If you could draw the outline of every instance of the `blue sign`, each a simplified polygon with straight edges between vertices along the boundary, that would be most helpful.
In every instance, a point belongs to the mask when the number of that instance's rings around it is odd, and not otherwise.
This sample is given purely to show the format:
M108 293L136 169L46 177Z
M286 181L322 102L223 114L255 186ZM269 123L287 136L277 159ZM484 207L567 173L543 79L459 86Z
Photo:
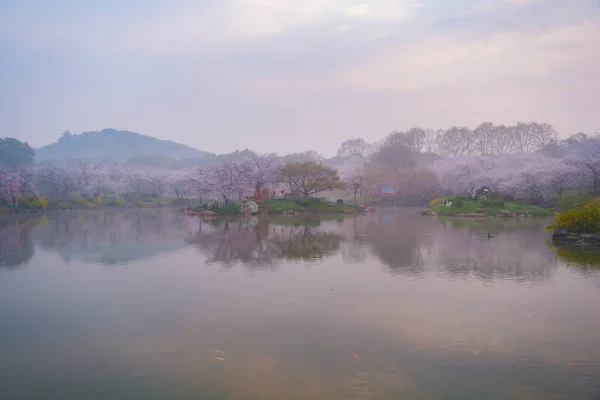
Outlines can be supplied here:
M395 194L396 191L395 187L391 186L383 186L381 189L381 193L384 194L391 195Z

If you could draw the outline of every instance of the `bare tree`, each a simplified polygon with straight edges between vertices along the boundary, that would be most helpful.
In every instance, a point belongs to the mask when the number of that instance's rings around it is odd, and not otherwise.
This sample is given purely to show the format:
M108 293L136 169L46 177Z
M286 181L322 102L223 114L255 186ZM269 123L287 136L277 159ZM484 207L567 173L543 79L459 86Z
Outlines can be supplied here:
M483 155L487 155L492 154L492 150L494 139L494 135L496 131L494 125L490 122L480 124L473 132L474 140L474 149L477 154Z
M493 139L490 144L490 154L498 156L508 154L511 152L514 147L514 127L508 127L504 125L494 126L494 131L492 134Z
M337 153L338 156L358 156L366 158L370 156L373 150L373 145L367 143L364 139L360 138L353 138L355 139L350 139L343 142Z
M438 151L437 142L438 144L438 137L444 132L441 130L425 129L423 137L423 142L422 151L429 153L434 153Z
M470 146L469 142L471 139L471 131L466 127L452 127L445 131L438 139L438 147L440 154L447 156L456 156L468 154L468 150Z
M366 177L363 171L357 169L344 179L344 184L352 191L353 195L353 205L356 209L357 194L362 191L367 181Z
M416 164L411 150L399 141L391 140L393 141L386 141L371 157L371 161L372 161L378 164L387 165L396 170L402 169L403 168L415 166Z

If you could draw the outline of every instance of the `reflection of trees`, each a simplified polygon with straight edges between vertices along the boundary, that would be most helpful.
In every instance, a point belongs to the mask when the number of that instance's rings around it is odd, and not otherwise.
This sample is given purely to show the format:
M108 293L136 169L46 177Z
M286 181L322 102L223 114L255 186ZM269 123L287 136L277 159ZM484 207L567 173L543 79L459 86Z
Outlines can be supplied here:
M296 227L288 226L284 228L282 233L275 238L277 246L281 251L282 257L288 258L294 260L311 260L320 259L333 254L340 248L341 236L330 232L321 232L311 229L307 223L302 227Z
M554 250L559 259L569 264L573 264L581 270L583 271L596 270L600 270L600 251L595 247L590 248L575 246L565 246L555 247L551 244L549 244Z
M435 243L431 250L431 257L442 271L453 276L474 276L481 280L510 279L520 281L535 282L547 279L555 272L557 267L556 258L544 244L543 221L500 221L496 220L472 221L463 220L457 221L445 220L435 234ZM488 238L488 233L492 233L493 238Z
M546 279L554 273L557 267L555 255L545 247L543 229L546 221L514 221L492 220L476 221L464 219L460 220L431 219L400 212L367 217L359 217L345 222L345 230L354 238L346 245L355 246L360 250L366 243L370 248L371 252L390 268L391 273L409 276L421 276L428 271L445 273L454 277L461 276L473 276L481 280L512 279L533 282ZM488 238L488 233L492 233L494 237ZM345 250L346 254L351 254L351 250Z
M419 219L411 215L395 214L393 215L384 215L377 218L368 218L359 229L365 243L369 245L372 251L383 263L389 267L391 272L395 274L414 276L423 274L425 265L423 252L427 250L431 238L425 234L431 221L424 218Z
M529 282L535 282L549 278L557 268L556 257L581 265L600 265L600 256L575 249L558 249L554 255L554 249L545 245L543 229L544 221L450 221L423 218L412 213L379 214L328 221L247 217L206 221L171 211L145 210L121 210L83 213L66 212L40 217L13 218L0 222L0 267L17 266L27 262L34 255L34 243L58 254L66 261L75 260L108 265L153 257L163 252L176 251L191 243L207 256L208 262L230 265L241 263L252 268L276 266L279 260L309 260L322 259L340 253L345 261L362 262L376 256L392 273L407 276L421 276L428 272L448 274L453 277L474 277L481 280L510 279ZM489 231L495 238L486 237Z
M269 241L265 240L268 235L269 225L268 220L260 220L256 217L245 217L237 220L215 220L207 222L197 219L198 229L194 235L188 237L188 242L195 244L201 252L207 254L208 262L220 263L231 266L237 262L253 265L268 265L278 258L278 251Z
M434 249L435 259L439 261L444 272L454 276L463 276L472 275L482 280L505 279L533 282L548 279L555 271L557 266L555 256L543 246L542 242L532 240L531 231L503 233L496 233L493 239L467 231L456 231L442 237L437 241ZM535 233L535 237L540 233Z
M47 224L36 229L34 236L43 248L58 252L65 261L78 260L111 265L151 257L162 252L169 251L183 247L180 233L186 217L180 213L164 212L153 210L139 210L111 211L101 212L71 213L66 212L49 215Z
M188 236L188 240L197 245L202 252L208 255L208 262L216 262L229 265L239 262L252 266L267 266L282 258L297 260L311 260L321 258L334 253L338 250L342 239L341 235L320 231L310 226L315 224L305 223L298 225L294 223L277 224L266 218L259 219L254 217L228 221L214 220L210 222L204 222L198 221L198 229L195 233Z
M0 221L0 268L9 268L18 267L28 262L34 256L34 244L32 236L32 232L37 225L44 222L46 218L37 216L36 217L14 218L8 218Z

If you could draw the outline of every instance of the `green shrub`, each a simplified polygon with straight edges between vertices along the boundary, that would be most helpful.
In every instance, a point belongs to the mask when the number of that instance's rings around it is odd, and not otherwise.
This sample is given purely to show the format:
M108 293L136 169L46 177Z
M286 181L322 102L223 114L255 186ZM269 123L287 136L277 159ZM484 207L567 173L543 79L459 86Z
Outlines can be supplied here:
M302 207L308 207L312 205L312 204L316 204L320 203L320 199L312 198L308 197L306 198L298 199L295 201L297 205L301 206Z
M465 201L459 198L456 198L452 203L451 207L454 208L462 208L464 206L465 202Z
M299 207L297 203L293 201L283 200L270 200L267 205L269 213L277 214L286 211L292 211L298 209Z
M341 199L339 199L335 202L339 205L343 205L344 203L345 202Z
M220 208L215 211L220 215L237 215L239 211L240 207L240 205L236 203L229 203L224 205Z
M171 201L172 206L173 205L183 205L187 203L187 199L183 198L176 198Z
M505 206L505 201L501 199L495 199L493 200L482 200L481 202L481 206L487 208L504 208Z
M595 198L587 194L581 193L570 193L566 194L557 201L557 208L560 213L564 213L570 210L583 207L589 202Z
M472 201L472 197L471 196L463 195L459 195L454 197L455 200L460 200L464 202L468 201ZM450 200L449 198L448 200Z
M552 224L547 229L553 229L564 228L572 232L579 233L590 233L597 232L600 227L600 198L598 198L588 202L585 206L569 210L563 213L556 215Z

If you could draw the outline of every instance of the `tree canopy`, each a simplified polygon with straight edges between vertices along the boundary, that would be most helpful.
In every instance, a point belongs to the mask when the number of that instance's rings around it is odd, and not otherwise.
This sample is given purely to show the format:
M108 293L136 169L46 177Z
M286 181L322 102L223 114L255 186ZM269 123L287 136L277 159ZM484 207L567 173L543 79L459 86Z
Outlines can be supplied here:
M389 140L384 143L371 157L372 161L379 164L388 166L397 171L403 168L411 167L415 166L415 164L411 150L406 145L399 141Z
M0 139L0 165L10 166L31 164L35 155L35 152L28 144L13 138Z
M344 187L337 170L312 161L304 161L306 162L290 163L286 164L282 169L282 180L290 185L292 192L295 192L305 197L308 197L326 190L331 190Z

